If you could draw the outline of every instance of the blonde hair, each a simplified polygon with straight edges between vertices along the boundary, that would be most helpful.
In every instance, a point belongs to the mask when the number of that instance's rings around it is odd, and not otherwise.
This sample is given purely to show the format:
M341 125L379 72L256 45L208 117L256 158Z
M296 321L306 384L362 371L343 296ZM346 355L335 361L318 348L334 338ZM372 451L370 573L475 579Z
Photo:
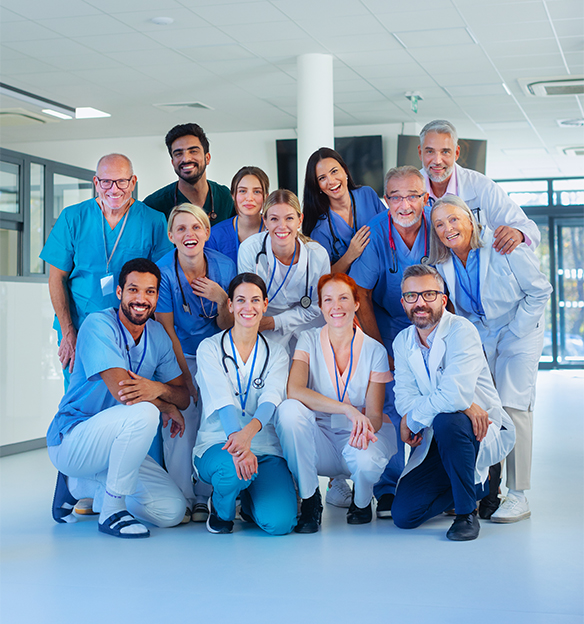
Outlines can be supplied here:
M470 249L477 249L483 246L480 237L482 226L477 221L472 211L460 197L453 195L446 195L434 203L431 213L432 226L431 230L430 247L430 255L429 262L433 265L446 262L450 257L450 249L441 242L435 230L432 218L436 210L444 206L452 206L460 208L466 215L471 223L473 229L470 241Z
M187 213L191 215L201 223L206 230L210 232L210 223L209 218L205 212L201 207L188 203L183 203L173 208L168 219L167 230L169 234L173 226L175 217L181 213Z
M280 204L284 204L293 208L297 213L300 218L302 215L302 209L298 198L292 191L285 189L279 189L272 192L267 198L262 208L261 214L264 220L269 209L274 206ZM297 233L297 237L304 243L311 241L311 239L299 230Z

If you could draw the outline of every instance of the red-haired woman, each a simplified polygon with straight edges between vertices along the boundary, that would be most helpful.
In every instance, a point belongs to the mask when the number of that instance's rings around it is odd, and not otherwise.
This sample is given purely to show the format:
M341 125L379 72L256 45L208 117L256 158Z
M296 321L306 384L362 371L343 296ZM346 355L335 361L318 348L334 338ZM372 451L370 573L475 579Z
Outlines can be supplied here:
M349 477L354 481L353 499L347 515L348 524L362 524L372 521L371 503L374 486L396 448L395 431L383 413L385 385L391 379L386 352L381 344L365 335L355 324L355 314L359 306L357 287L353 279L344 274L323 274L318 283L319 305L327 325L302 332L297 344L287 386L288 398L277 409L275 425L289 467L296 480L302 501L301 513L296 532L309 533L318 531L322 510L318 476Z

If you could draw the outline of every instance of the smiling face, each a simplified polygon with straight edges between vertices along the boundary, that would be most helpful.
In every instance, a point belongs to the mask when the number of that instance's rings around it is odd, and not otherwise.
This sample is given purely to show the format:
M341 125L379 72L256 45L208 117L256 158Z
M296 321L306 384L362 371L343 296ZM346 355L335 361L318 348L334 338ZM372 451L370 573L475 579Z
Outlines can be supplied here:
M345 196L348 190L348 183L347 174L338 161L332 158L325 158L317 163L315 169L316 177L320 190L331 199L338 199Z
M473 232L473 226L467 214L459 207L448 204L444 204L436 208L432 214L432 223L435 231L440 241L459 256L465 256L471 248L471 240Z
M277 255L281 252L287 252L291 253L299 230L303 219L303 215L299 215L293 207L287 204L275 204L268 209L264 215L264 223L270 237L273 251Z
M321 294L321 310L328 326L336 328L348 326L352 327L356 311L359 309L359 303L355 302L352 290L345 282L334 280L330 280L322 287Z
M405 228L409 228L419 223L423 213L423 209L428 197L423 180L413 175L409 175L404 177L400 176L394 177L387 181L386 192L386 197L392 219L395 225ZM390 198L405 198L395 204ZM406 199L407 198L415 195L419 196L410 200Z
M192 185L196 184L203 176L210 161L210 153L205 154L203 147L199 138L191 135L187 135L178 138L172 143L171 150L171 161L176 174L183 180Z
M191 214L187 212L179 212L174 218L171 229L169 232L169 239L176 246L178 253L191 257L203 252L205 242L209 239L210 232L200 221Z
M130 199L136 183L137 178L132 173L131 167L128 161L124 158L118 155L114 155L100 160L99 166L93 179L97 194L102 205L114 211L119 210L125 206ZM130 180L129 186L123 190L119 189L116 184L112 184L111 188L107 190L102 189L98 180Z
M158 282L156 276L150 273L145 273L134 271L127 275L123 289L118 285L116 292L118 299L120 299L120 319L127 325L122 316L130 323L137 326L144 325L155 309L158 297Z
M246 328L258 326L268 306L268 299L264 299L261 289L255 284L245 282L236 287L233 296L233 300L228 299L228 306L229 310L234 316L234 324Z
M420 294L414 304L406 303L402 297L401 302L409 320L419 329L427 330L432 329L438 324L441 318L447 302L447 296L443 294L439 294L434 301L430 302L425 301ZM406 279L403 285L402 292L414 292L421 293L427 291L442 291L441 285L430 275L424 275Z
M238 184L234 198L235 206L238 214L248 216L255 216L260 212L265 198L262 185L259 179L254 175L245 175Z
M452 138L449 134L433 132L428 132L425 137L423 145L418 146L419 155L426 173L432 182L440 183L449 179L452 174L455 162L458 158L460 153L460 146L455 147Z

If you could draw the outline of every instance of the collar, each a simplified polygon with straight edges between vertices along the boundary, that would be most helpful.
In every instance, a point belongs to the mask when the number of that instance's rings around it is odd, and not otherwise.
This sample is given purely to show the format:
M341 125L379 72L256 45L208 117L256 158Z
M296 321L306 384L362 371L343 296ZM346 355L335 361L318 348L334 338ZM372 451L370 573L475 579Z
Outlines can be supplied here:
M457 168L456 162L455 163L452 174L449 180L445 195L458 195ZM426 188L429 194L429 196L435 200L439 199L435 195L432 189L429 178L424 168L422 168L421 172L425 179L426 183Z

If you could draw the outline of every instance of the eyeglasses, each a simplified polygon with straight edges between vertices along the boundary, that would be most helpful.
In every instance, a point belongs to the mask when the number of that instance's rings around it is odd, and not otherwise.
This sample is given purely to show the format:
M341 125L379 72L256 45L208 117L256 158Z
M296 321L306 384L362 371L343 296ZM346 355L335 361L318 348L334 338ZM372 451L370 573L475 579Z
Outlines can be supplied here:
M402 297L405 302L409 304L413 304L417 302L419 297L421 296L425 302L433 302L437 299L438 295L444 294L443 292L434 290L426 290L428 291L419 292L411 291L402 293Z
M425 195L425 192L420 194L412 194L404 197L399 195L385 196L388 203L394 206L400 205L404 200L409 204L411 204Z
M116 185L119 190L126 190L129 186L132 178L126 179L110 180L112 179L103 179L95 178L97 179L102 190L107 190L111 189L114 184Z

